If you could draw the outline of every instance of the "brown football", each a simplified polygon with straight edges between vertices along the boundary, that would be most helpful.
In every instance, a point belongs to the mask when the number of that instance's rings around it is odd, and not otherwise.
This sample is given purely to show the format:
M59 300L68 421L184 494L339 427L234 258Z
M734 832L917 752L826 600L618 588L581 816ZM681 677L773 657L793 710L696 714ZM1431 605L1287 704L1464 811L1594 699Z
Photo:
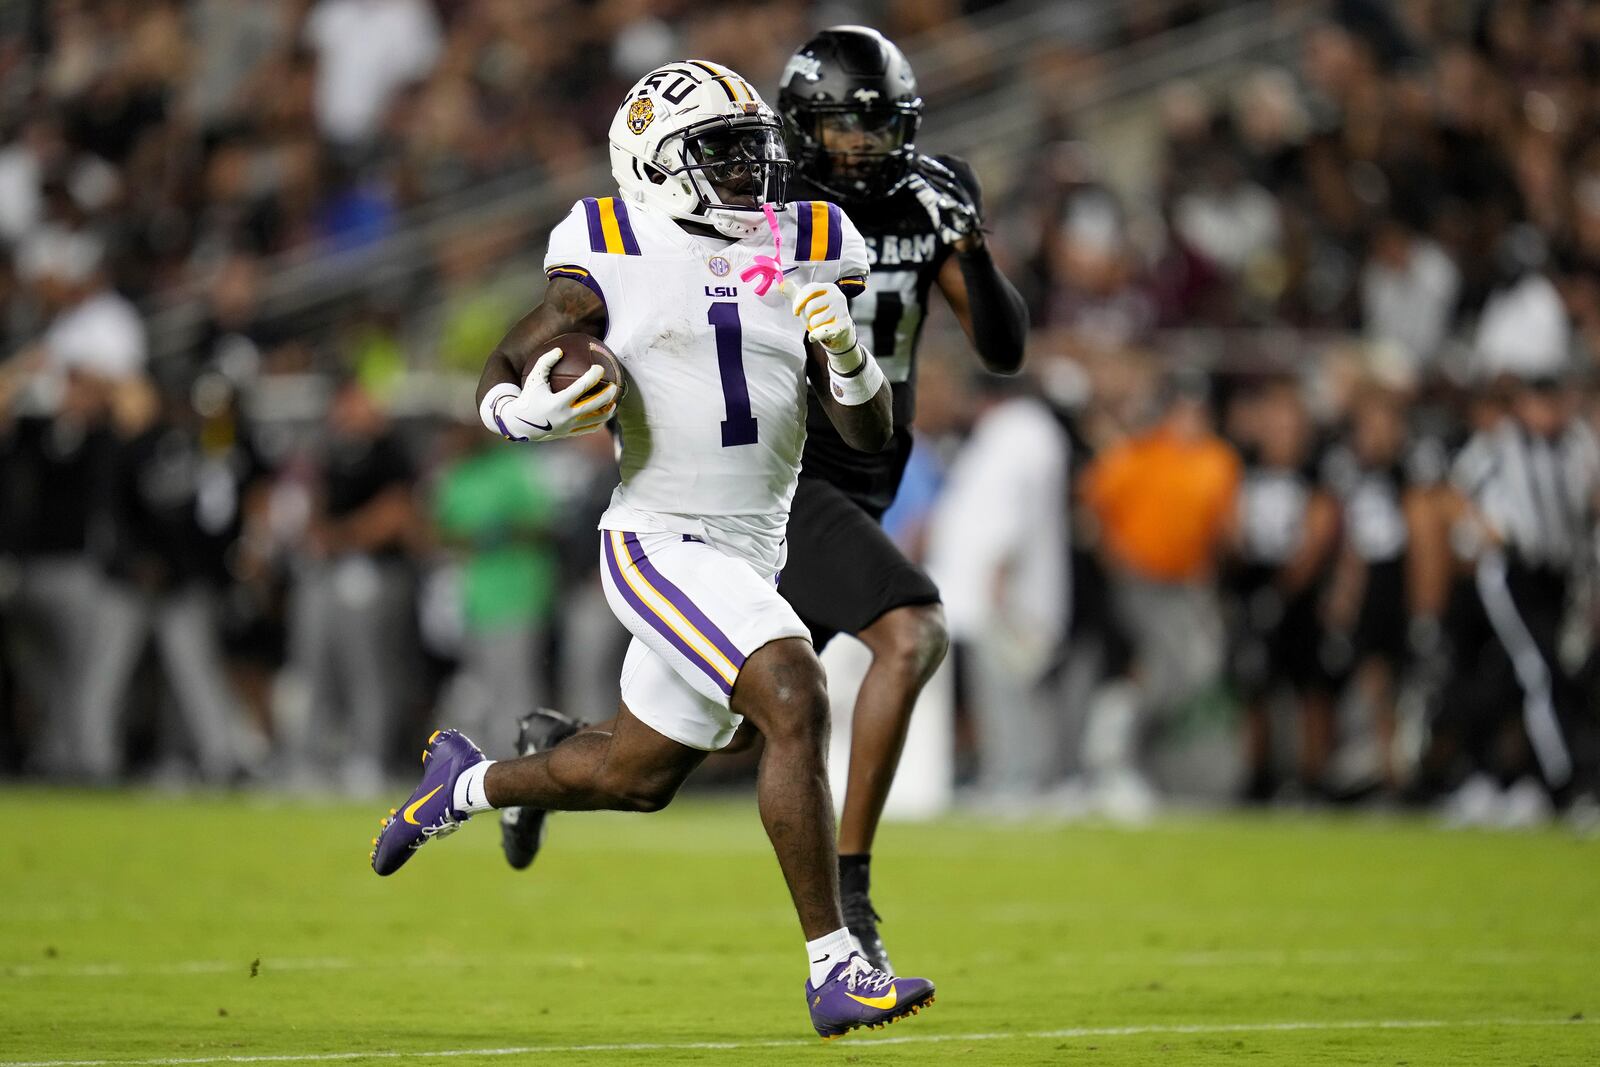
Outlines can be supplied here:
M620 360L605 344L590 335L574 332L555 337L539 351L541 355L558 346L562 351L561 357L551 369L550 388L552 392L561 392L588 371L590 367L598 365L602 368L602 379L590 392L603 388L606 383L617 384L623 392L626 387ZM529 365L530 371L537 361L536 357Z

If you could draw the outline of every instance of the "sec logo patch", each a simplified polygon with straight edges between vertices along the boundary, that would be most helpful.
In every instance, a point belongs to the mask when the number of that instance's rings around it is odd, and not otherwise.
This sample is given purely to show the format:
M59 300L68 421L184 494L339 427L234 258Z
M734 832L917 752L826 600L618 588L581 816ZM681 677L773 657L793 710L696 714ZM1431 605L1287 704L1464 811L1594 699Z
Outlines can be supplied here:
M724 277L728 275L731 270L731 264L729 260L722 256L718 255L710 258L708 262L708 267L713 274L718 277Z

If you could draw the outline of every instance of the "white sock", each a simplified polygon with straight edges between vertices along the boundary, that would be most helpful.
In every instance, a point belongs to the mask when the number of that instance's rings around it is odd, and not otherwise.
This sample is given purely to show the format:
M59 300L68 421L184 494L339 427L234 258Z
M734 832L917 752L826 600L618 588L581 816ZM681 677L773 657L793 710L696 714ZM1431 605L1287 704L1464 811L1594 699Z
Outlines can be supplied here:
M484 778L489 768L497 761L487 759L474 765L460 775L454 784L453 807L470 815L494 809L494 805L488 801L484 786Z
M835 967L856 951L855 942L847 928L841 928L820 938L807 942L807 957L810 962L810 977L813 988L820 987Z

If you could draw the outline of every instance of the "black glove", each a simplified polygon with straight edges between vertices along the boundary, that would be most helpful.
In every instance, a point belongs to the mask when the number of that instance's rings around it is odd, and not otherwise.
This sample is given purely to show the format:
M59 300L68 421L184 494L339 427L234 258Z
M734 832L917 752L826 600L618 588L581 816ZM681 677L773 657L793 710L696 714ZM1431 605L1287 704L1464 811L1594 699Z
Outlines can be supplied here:
M971 194L951 169L929 157L917 156L909 184L919 202L928 213L941 240L952 245L977 233L981 227L980 214Z

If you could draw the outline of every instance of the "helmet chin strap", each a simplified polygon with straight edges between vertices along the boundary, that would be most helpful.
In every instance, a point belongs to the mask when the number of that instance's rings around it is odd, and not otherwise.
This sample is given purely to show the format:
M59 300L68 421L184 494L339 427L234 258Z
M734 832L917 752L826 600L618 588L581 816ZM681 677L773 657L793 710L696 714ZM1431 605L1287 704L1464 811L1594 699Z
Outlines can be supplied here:
M760 231L762 223L759 217L747 218L745 213L708 208L707 216L714 229L726 236L736 239L744 239L754 235Z
M703 176L691 173L687 178L687 183L701 203L694 215L681 215L677 216L687 221L707 225L726 237L737 240L746 238L760 231L761 217L745 218L750 213L731 210L720 204L718 195Z

